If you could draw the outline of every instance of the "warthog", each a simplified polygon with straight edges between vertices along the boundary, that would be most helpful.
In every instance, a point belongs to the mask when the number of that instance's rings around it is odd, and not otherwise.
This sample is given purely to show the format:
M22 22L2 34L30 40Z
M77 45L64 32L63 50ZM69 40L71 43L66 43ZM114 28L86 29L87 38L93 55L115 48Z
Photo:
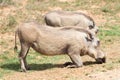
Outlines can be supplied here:
M77 27L81 27L85 29L89 30L95 34L98 32L98 28L95 24L94 20L89 16L83 13L79 12L64 11L52 11L46 14L44 19L47 25L56 27L71 26Z
M96 39L98 38L91 37L91 35L88 31L78 28L79 29L75 28L73 29L69 27L70 28L64 28L66 27L60 28L55 28L44 25L40 25L34 22L27 22L29 23L24 23L18 26L18 27L15 34L15 48L17 48L16 43L16 35L18 35L20 42L21 46L21 50L19 54L20 64L21 62L21 67L22 71L26 71L28 68L26 60L26 57L30 47L31 47L36 51L42 54L47 55L51 55L49 56L55 55L66 54L70 57L72 61L75 65L76 67L80 67L84 64L83 63L80 56L84 55L88 55L94 58L98 63L102 63L105 62L105 54L98 48L99 42L100 41Z

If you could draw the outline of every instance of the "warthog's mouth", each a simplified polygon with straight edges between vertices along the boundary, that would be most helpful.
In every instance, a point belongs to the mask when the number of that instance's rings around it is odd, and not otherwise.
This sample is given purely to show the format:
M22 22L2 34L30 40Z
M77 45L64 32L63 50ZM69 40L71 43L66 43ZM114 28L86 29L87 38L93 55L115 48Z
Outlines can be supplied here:
M105 57L103 58L97 58L96 61L98 64L106 63L106 58Z

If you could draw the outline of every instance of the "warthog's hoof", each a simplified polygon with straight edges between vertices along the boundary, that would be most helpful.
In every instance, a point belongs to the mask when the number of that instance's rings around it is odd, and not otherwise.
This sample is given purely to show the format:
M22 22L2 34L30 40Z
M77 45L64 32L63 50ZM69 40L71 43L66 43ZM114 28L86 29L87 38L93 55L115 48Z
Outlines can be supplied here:
M27 70L25 69L20 69L20 72L27 72Z
M72 62L67 62L62 65L65 67L66 67L70 65L74 65L73 64Z
M67 66L67 68L78 68L78 66L77 66L75 64Z
M67 62L63 64L65 66L63 67L71 68L75 68L82 67L84 65L78 66L71 62Z
M27 71L28 70L32 69L30 67L26 67Z

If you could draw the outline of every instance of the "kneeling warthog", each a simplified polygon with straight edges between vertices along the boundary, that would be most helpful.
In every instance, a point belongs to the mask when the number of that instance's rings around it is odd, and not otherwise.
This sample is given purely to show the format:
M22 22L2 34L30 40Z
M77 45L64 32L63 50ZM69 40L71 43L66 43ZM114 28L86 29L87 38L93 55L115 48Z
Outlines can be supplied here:
M47 25L55 27L61 27L65 26L63 27L68 26L81 27L85 29L89 30L95 34L98 32L98 28L95 24L94 20L89 16L84 14L85 13L78 12L64 11L52 11L46 14L44 19Z
M60 28L55 28L44 25L40 25L34 22L27 22L29 23L24 23L18 26L18 27L15 34L15 48L17 48L16 43L16 35L18 35L20 42L21 46L21 50L19 54L20 64L21 62L21 67L22 71L26 71L28 68L26 61L26 57L30 47L31 47L36 51L42 54L47 55L55 55L66 54L70 57L72 61L75 65L76 67L80 67L84 64L83 63L81 59L81 56L84 55L88 55L94 58L98 63L102 63L105 62L105 54L98 48L99 42L100 41L96 39L98 38L93 37L89 37L91 36L90 33L85 30L81 29L73 28L73 29L69 27L70 28L64 28L66 27Z

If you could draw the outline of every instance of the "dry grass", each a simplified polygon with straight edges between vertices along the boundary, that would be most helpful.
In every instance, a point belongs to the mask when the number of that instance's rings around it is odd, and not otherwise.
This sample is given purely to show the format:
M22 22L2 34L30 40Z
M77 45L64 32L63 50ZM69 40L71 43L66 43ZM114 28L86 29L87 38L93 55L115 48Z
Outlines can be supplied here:
M19 0L21 1L15 0L0 0L0 78L4 79L5 80L15 80L15 79L19 80L23 79L24 80L28 79L31 80L35 79L38 80L52 80L50 79L59 80L57 79L66 80L93 80L93 78L89 78L89 74L90 75L102 72L111 72L112 70L120 68L120 61L119 57L120 48L119 50L120 42L119 40L120 36L120 9L119 0L72 0L68 1L64 0ZM25 74L19 72L19 65L17 56L18 54L13 52L14 42L14 34L15 26L16 26L20 23L27 21L35 20L42 24L44 24L44 19L43 21L44 14L52 10L62 10L77 11L81 11L89 15L93 18L100 29L99 36L101 40L101 46L106 53L108 53L108 62L105 64L100 65L94 64L88 62L87 65L81 68L75 69L60 68L63 63L71 60L66 56L55 56L51 57L43 56L38 54L32 50L31 51L27 58L32 68L32 70ZM89 61L93 61L93 59L87 57L83 57L84 62ZM105 80L109 80L111 79L107 79ZM7 76L7 77L4 76L8 75Z

